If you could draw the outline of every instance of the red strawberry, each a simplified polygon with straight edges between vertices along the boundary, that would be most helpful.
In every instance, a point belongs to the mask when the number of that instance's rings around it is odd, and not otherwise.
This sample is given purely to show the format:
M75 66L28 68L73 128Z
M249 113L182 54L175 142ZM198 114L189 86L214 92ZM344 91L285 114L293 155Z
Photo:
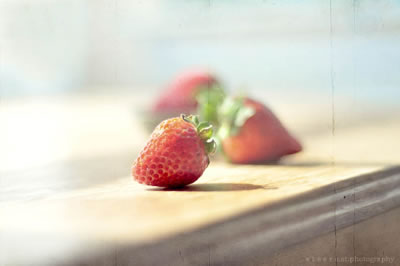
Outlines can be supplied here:
M215 151L215 143L212 137L212 127L206 122L199 123L197 116L183 116L165 120L159 124L153 132L150 139L133 164L132 171L133 178L140 183L148 185L164 187L181 187L195 182L203 173L209 163L208 153Z
M230 161L234 163L258 163L262 162L275 161L285 155L296 153L302 150L300 143L293 137L289 133L283 126L271 110L261 103L248 98L237 98L235 99L227 99L221 108L222 121L222 125L219 132L221 139L223 151Z
M164 112L170 113L177 112L178 114L184 112L190 112L194 111L197 105L196 94L201 90L209 88L217 84L218 83L214 77L210 73L203 71L189 71L183 73L176 78L167 88L164 94L158 99L153 107L153 112Z

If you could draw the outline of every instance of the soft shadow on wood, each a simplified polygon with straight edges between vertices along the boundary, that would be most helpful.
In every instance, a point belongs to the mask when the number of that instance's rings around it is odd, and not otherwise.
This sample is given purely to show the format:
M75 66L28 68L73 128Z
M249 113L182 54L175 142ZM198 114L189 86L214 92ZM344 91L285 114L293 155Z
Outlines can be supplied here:
M193 184L185 187L179 188L150 188L146 190L151 191L172 191L193 192L212 192L235 191L253 190L258 189L276 189L276 187L263 186L245 183L206 183L204 184Z

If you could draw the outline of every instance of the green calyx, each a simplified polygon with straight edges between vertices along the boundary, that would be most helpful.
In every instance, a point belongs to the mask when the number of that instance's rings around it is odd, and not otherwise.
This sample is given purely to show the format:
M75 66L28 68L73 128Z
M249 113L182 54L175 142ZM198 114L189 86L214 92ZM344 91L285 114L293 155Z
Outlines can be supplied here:
M209 122L216 126L219 124L218 111L226 96L222 86L217 83L214 83L209 86L204 86L199 88L196 95L196 99L198 103L198 108L197 112L201 119Z
M191 115L187 116L183 114L181 114L181 118L185 121L195 126L198 136L202 139L208 154L213 154L215 151L217 146L215 140L212 138L213 134L213 129L212 125L208 122L202 121L204 122L199 122L199 117L196 115Z
M197 113L202 120L209 121L213 126L217 128L217 139L223 139L229 136L237 135L240 131L241 128L247 120L255 114L254 108L244 105L246 96L232 97L227 96L221 85L217 82L201 87L197 90L196 99L198 103L198 108Z
M241 129L248 119L254 115L256 111L255 109L245 104L246 96L244 95L237 97L231 97L226 94L222 86L217 82L215 82L210 84L201 86L197 89L196 98L198 105L197 113L201 120L210 122L209 123L199 122L199 118L195 116L185 117L194 125L195 125L201 138L206 140L205 143L207 149L213 152L217 147L222 153L222 145L220 145L225 138L239 134ZM212 127L209 125L212 124L216 133L213 140L208 142L212 135Z
M243 97L238 97L234 98L226 98L222 104L219 109L219 115L220 127L218 133L218 137L222 139L231 136L237 135L240 131L241 127L244 125L247 120L255 114L255 109L244 104L245 98Z

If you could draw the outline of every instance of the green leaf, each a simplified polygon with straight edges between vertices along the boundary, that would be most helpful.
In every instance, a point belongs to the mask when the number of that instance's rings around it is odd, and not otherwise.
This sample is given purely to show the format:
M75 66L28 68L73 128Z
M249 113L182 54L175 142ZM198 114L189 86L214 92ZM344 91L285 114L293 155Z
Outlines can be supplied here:
M221 107L219 115L221 123L221 127L217 135L222 139L232 135L237 135L240 131L241 128L248 119L255 114L255 110L251 107L244 105L244 97L238 97L234 98L226 98Z
M242 100L238 99L228 98L226 98L221 107L219 116L220 116L222 121L227 122L230 124L234 122L237 113L243 105Z
M194 115L192 120L196 126L197 125L199 124L199 117L196 115Z
M198 103L198 113L202 120L209 121L215 125L219 125L218 116L218 111L220 106L224 100L225 96L225 93L219 84L214 84L210 87L200 87L196 96L196 99Z
M209 122L203 121L204 122L200 122L196 127L197 131L199 132L203 129L211 126Z
M183 120L192 124L196 127L197 127L199 123L199 119L198 116L194 115L190 115L188 116L184 114L181 114L180 116Z
M207 127L202 128L199 132L199 135L201 139L208 139L212 137L213 133L213 129L211 125L210 125Z
M247 106L242 106L242 108L240 108L236 115L236 117L234 121L234 126L237 128L241 128L247 120L255 114L255 109L251 107Z
M210 139L205 142L205 147L208 154L213 154L216 150L216 141L215 143L214 139Z
M215 152L217 144L216 143L214 139L212 138L213 134L213 127L210 123L205 121L201 122L199 122L199 120L198 116L192 115L187 116L183 114L181 114L181 118L185 121L194 125L198 134L198 135L202 140L205 146L206 150L208 154L213 153Z

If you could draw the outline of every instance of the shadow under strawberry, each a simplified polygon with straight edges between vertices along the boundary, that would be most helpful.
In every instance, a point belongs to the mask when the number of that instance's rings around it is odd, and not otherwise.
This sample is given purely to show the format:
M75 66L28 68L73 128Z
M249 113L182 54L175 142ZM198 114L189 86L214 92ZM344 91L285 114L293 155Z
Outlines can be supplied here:
M200 184L194 184L187 186L183 187L169 188L147 188L148 191L177 191L184 192L215 192L238 191L252 190L261 189L277 189L276 187L268 186L264 186L246 183L204 183Z

